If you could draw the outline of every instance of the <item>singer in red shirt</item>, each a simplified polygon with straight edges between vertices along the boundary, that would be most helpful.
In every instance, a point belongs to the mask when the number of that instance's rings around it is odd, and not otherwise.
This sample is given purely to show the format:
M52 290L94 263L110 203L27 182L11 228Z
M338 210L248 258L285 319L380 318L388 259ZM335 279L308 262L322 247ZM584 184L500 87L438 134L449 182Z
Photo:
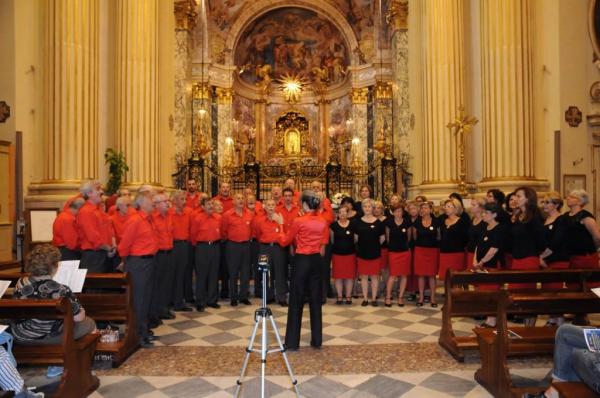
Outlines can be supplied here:
M76 225L76 217L79 210L85 203L84 198L77 198L70 203L69 207L58 215L53 224L53 237L52 244L59 249L61 256L61 261L76 260L80 260L79 243L79 237Z
M320 204L320 200L314 192L306 190L301 197L301 205L305 215L295 219L289 231L280 235L279 241L280 245L285 246L293 243L295 247L295 259L292 271L288 315L285 339L286 350L297 350L299 347L304 297L308 296L310 314L311 334L311 347L320 348L322 344L322 281L321 277L322 257L325 253L325 248L329 239L329 231L327 222L317 214ZM284 224L282 219L279 224Z

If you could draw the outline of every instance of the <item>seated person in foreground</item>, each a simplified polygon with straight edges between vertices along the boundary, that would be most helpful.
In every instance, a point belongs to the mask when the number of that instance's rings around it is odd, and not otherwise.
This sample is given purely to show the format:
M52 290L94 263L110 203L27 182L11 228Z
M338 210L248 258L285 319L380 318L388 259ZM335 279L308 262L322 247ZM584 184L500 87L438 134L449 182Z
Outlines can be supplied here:
M3 391L15 391L15 398L44 398L44 393L40 392L34 392L30 391L25 384L23 379L13 364L9 355L4 347L0 346L0 389Z
M28 255L25 270L31 275L18 279L13 296L17 299L60 299L65 297L70 300L74 317L74 338L78 339L95 330L96 326L94 321L86 316L84 309L68 287L57 282L52 279L57 270L61 255L58 249L49 244L43 244L35 247ZM17 343L32 345L54 345L61 344L63 336L63 323L59 320L24 319L11 324L11 331ZM55 377L63 373L62 367L49 366L48 371L48 377Z
M584 328L568 324L564 324L558 328L555 339L554 358L554 364L552 372L552 382L582 382L597 393L600 393L600 353L591 351L587 345L584 336ZM546 391L540 394L524 394L523 398L559 398L558 392L551 385Z

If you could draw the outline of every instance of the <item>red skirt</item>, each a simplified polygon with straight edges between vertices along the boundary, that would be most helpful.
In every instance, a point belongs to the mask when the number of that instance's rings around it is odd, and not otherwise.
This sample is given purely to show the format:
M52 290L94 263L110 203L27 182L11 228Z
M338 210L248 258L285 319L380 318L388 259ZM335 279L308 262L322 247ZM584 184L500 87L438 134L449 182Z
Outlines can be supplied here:
M560 262L556 262L548 263L547 265L549 270L550 269L568 269L569 267L569 262L567 261L564 261ZM564 283L561 283L557 282L555 283L542 283L542 285L541 285L543 289L561 289L564 287Z
M466 270L473 268L473 262L475 253L473 252L468 252L467 250L465 258L465 269L468 269Z
M354 279L356 276L356 271L357 267L355 254L342 255L332 254L332 266L333 270L332 275L334 279Z
M570 261L570 268L575 269L592 269L599 268L598 261L598 253L592 253L594 254L571 256ZM591 288L600 287L600 283L588 283L587 286Z
M395 252L389 251L389 268L391 276L406 276L410 275L411 271L411 255L410 251L399 252Z
M415 275L414 268L414 248L409 251L411 252L410 261L410 274L408 278L407 283L406 290L410 292L414 292L418 290L418 279Z
M456 271L460 271L464 270L465 262L465 252L458 252L454 253L439 253L439 279L444 280L446 275L447 270L451 269Z
M439 248L415 247L414 258L414 271L415 275L420 276L433 276L437 275L439 266Z
M500 289L500 285L498 284L480 284L477 286L477 290L482 291L496 291ZM489 272L492 273L492 272L496 272L499 268L486 267L485 269Z
M511 269L514 270L539 270L540 266L539 257L535 256L524 257L526 258L517 259L513 258L512 260ZM512 289L534 289L537 285L534 283L525 283L523 284L511 284L510 287Z
M389 263L389 252L388 248L381 248L381 253L380 262L381 260L380 269L382 269L382 270L388 267Z
M381 258L379 257L375 259L362 259L357 256L358 275L378 275L380 270L381 262Z

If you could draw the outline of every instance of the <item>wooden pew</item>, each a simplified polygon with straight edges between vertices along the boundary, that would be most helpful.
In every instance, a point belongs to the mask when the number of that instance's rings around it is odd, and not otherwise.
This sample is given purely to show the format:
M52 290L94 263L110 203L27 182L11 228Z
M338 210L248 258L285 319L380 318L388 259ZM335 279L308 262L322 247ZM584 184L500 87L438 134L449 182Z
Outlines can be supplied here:
M125 333L118 342L108 343L98 342L96 352L112 355L112 367L118 367L132 354L139 348L139 340L133 308L133 294L129 274L117 273L87 273L84 287L84 292L75 294L85 309L86 315L96 321L121 322L125 324ZM22 276L27 274L15 273L0 273L0 280L11 280L13 284ZM92 289L93 293L87 293L86 289Z
M505 291L500 296L497 313L497 334L495 329L478 328L474 329L478 342L481 359L481 368L476 371L475 379L495 397L507 397L520 396L525 392L536 392L536 389L518 388L513 385L507 361L508 356L552 355L554 350L554 338L557 327L508 327L507 314L516 314L522 316L534 316L540 314L562 313L577 314L600 313L600 298L591 292L561 292L526 294L515 294ZM518 335L522 338L509 338L509 329Z
M591 389L585 384L581 382L556 382L551 384L558 392L560 398L600 398L600 394L597 393Z
M445 280L445 296L442 311L442 325L438 342L442 347L458 361L463 362L467 351L475 351L478 347L476 335L466 336L456 336L452 326L452 318L460 317L493 316L496 312L500 291L469 291L462 288L466 285L520 283L542 282L546 283L557 282L567 282L578 284L578 288L569 290L587 291L587 283L600 281L600 270L568 270L559 270L511 271L505 270L487 273L473 273L469 271L458 271L449 270ZM535 290L535 292L543 292L543 290ZM519 292L528 292L528 290L522 290Z
M92 372L92 362L99 334L89 334L77 340L74 339L74 322L71 304L67 298L59 300L1 299L0 304L0 319L54 319L63 321L64 336L61 344L46 346L13 344L13 353L19 364L47 365L64 366L64 371L58 388L54 396L58 398L77 398L86 397L99 387L99 379Z

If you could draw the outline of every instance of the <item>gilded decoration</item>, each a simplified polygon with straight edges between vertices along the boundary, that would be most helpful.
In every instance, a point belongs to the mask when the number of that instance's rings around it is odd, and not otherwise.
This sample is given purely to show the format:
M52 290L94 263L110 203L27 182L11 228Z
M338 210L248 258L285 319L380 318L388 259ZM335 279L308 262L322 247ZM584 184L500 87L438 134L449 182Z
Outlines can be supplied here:
M310 138L309 122L307 118L298 112L291 111L284 114L276 121L273 144L267 151L270 158L285 158L286 162L298 160L300 158L311 157L315 157L318 153L316 146L312 145Z
M353 88L351 93L350 96L353 104L367 104L368 100L368 94L369 90L368 87L364 87L366 88Z
M379 82L376 84L375 91L375 98L378 99L391 99L392 97L392 83L390 82Z
M215 93L217 97L217 103L220 104L230 104L232 103L233 95L233 89L229 88L225 88L217 87L215 89Z
M409 10L408 5L408 0L392 0L388 10L386 14L386 20L389 25L395 30L408 30L408 14Z
M207 84L203 84L199 82L193 85L192 90L193 95L193 99L208 99L211 97L210 92L210 88Z
M196 20L197 14L195 10L196 5L194 0L175 0L174 5L175 25L176 29L192 31L196 25Z

